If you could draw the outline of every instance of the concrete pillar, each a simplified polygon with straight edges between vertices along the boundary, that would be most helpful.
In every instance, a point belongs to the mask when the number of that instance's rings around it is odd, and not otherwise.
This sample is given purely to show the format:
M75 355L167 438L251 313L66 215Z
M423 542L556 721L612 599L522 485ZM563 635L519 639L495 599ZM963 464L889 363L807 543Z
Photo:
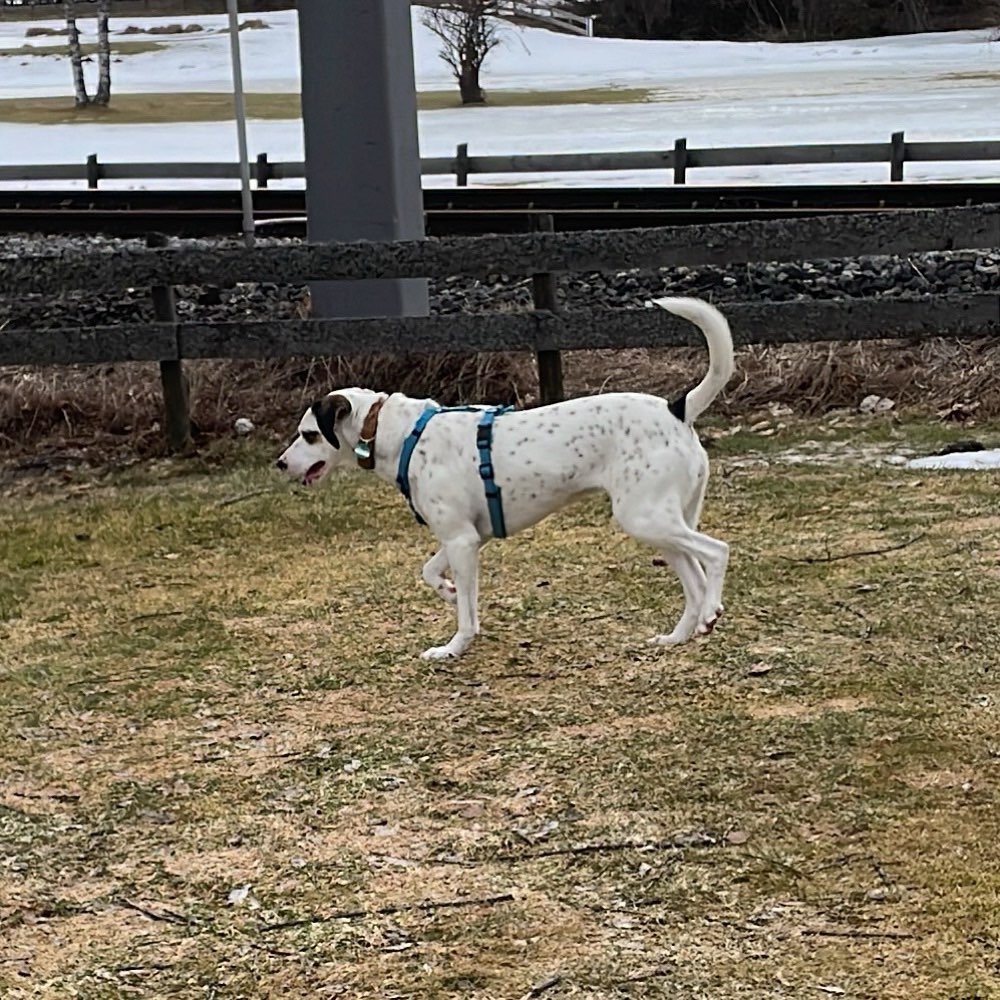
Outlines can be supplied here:
M424 234L412 42L409 0L298 0L309 239L316 242L421 238ZM427 314L428 304L425 279L384 279L353 282L314 283L311 288L314 315L325 317L359 317Z

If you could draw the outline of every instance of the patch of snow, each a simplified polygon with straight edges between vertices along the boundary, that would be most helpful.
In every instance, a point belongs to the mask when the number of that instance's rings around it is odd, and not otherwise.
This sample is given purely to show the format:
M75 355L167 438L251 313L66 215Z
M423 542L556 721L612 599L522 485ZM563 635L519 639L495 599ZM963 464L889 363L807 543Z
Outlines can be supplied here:
M622 40L578 37L504 24L501 45L488 57L483 74L485 90L556 90L618 87L650 90L646 103L458 108L419 113L421 155L450 157L459 143L467 142L473 155L670 149L675 138L687 137L690 148L823 142L887 142L892 131L905 130L908 141L995 138L995 89L1000 67L1000 44L991 42L989 31L946 32L829 43L753 43ZM91 152L107 162L236 160L235 128L224 123L133 125L84 124L4 126L5 163L83 162ZM207 30L183 35L119 35L130 24L146 27L179 18L113 18L113 38L157 41L158 51L126 56L113 64L113 93L203 91L230 92L231 80L225 15L190 18ZM270 28L240 33L247 91L297 93L300 86L296 13L284 11L261 15ZM839 183L888 180L888 164L716 168L689 171L690 183ZM63 56L0 57L4 97L71 95L69 61ZM556 174L475 175L474 184L539 185L643 185L669 182L665 171L618 171ZM271 160L302 160L304 153L301 121L250 121L250 153L266 152ZM421 22L419 7L412 12L417 87L423 90L455 90L450 71L439 57L439 41ZM907 163L908 180L958 180L995 178L998 164L976 160L968 163ZM25 22L0 22L0 48L58 44L61 38L24 39ZM108 187L176 187L178 180L102 182ZM426 186L453 186L453 176L425 177ZM85 41L93 40L94 20L81 18ZM217 186L219 182L194 180L192 186ZM35 22L60 28L62 21Z
M934 470L954 469L965 470L991 470L1000 469L1000 449L986 449L977 451L959 452L938 456L929 456L911 459L907 464L907 468Z

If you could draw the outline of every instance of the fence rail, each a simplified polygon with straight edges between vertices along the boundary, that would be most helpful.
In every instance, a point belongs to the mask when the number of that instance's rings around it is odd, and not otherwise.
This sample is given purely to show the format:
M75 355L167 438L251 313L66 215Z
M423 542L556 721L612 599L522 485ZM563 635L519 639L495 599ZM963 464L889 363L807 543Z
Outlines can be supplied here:
M587 36L593 36L594 17L581 15L566 9L560 4L551 0L499 0L497 5L498 13L503 17L515 20L519 19L533 23L539 26L550 27L569 33Z
M885 143L804 144L796 145L689 148L685 138L676 139L672 149L620 152L504 155L470 155L467 142L458 145L454 156L421 158L421 171L424 176L455 175L457 186L467 186L472 175L570 172L637 171L663 171L676 184L686 183L689 169L754 166L886 163L890 181L903 181L906 162L945 162L1000 161L1000 140L978 140L906 142L904 132L897 132ZM85 163L28 165L0 164L0 181L85 180L90 188L97 188L101 180L196 179L238 179L241 171L237 162L105 163L92 153ZM272 161L262 152L251 165L251 174L258 187L266 187L271 180L303 179L306 173L303 161Z
M318 281L491 275L725 264L763 260L810 260L866 254L901 254L944 249L1000 247L1000 205L982 205L970 207L907 210L675 227L442 238L403 241L318 244L255 248L138 250L123 252L0 257L0 294L49 293L54 288L106 293L124 287L185 284L229 286L241 282L289 283Z
M764 260L773 261L1000 246L1000 204L974 207L884 212L660 229L595 231L390 242L220 249L148 249L143 251L0 257L0 296L82 289L103 294L126 287L150 287L160 322L68 329L0 329L0 364L55 364L160 361L168 405L165 423L174 449L189 444L186 390L180 366L188 358L248 358L336 354L504 351L534 351L548 363L543 402L561 395L561 372L552 365L561 350L671 346L699 342L691 326L659 310L623 309L559 312L548 281L534 281L536 309L520 313L231 323L172 322L168 287L180 284L228 285L245 281L291 282L498 274L533 274L536 279L555 271L586 271ZM725 305L738 344L798 342L951 335L1000 335L1000 294Z
M0 365L51 365L167 361L220 358L253 359L382 353L405 354L494 352L553 352L577 350L701 346L703 341L694 327L659 310L606 308L563 312L535 311L462 315L228 323L128 323L106 327L4 331L0 336ZM1000 294L933 296L914 300L870 299L761 303L733 302L723 306L737 345L846 341L894 338L921 339L944 336L1000 336Z

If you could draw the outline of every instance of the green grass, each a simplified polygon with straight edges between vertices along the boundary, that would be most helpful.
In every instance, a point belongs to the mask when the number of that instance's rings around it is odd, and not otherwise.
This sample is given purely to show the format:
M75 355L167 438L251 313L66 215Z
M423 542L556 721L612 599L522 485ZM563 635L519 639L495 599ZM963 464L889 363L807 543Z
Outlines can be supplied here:
M68 57L68 44L64 41L60 43L47 43L39 44L27 43L15 48L0 48L0 57L34 57L57 56ZM112 41L110 47L112 55L121 56L143 54L159 50L165 47L162 43L144 40L128 40L124 41ZM81 43L81 52L84 57L95 56L98 52L98 43Z
M0 514L0 993L6 997L231 996L518 997L557 974L545 997L741 997L836 995L849 997L1000 996L997 731L998 477L839 466L741 465L754 436L719 441L703 525L733 545L725 618L711 639L669 652L643 644L680 612L678 583L608 524L606 500L592 499L483 554L482 636L462 661L425 663L418 651L449 637L452 613L419 582L419 566L434 546L391 488L357 473L310 494L274 482L266 449L247 449L238 463L170 462L8 489ZM927 447L942 436L939 425L875 422L836 433ZM798 424L777 436L783 447L822 435L822 424ZM231 906L229 891L248 884L253 898Z
M227 121L233 118L232 98L229 94L206 92L166 92L137 94L113 94L110 107L75 109L71 98L21 98L0 100L0 121L22 123L63 124L98 120L121 124L216 121ZM635 103L650 99L647 90L606 88L543 92L501 91L488 94L488 106L541 106L583 103ZM297 119L301 113L299 94L290 93L247 93L246 100L248 115L258 120ZM456 93L451 91L425 91L418 94L419 110L442 110L461 106ZM121 44L158 47L156 42L130 42Z

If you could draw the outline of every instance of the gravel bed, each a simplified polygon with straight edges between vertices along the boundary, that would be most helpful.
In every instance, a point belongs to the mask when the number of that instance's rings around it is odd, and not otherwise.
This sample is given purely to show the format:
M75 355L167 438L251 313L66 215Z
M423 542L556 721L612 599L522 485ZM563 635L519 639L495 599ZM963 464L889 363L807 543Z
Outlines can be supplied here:
M876 296L906 298L953 293L997 292L1000 288L1000 250L936 252L904 256L872 256L799 263L764 263L580 274L559 276L559 299L568 310L600 307L641 308L649 297L666 294L690 294L716 301L786 301L800 299L844 299ZM0 329L102 325L154 319L147 290L127 289L115 296L68 293L56 296L33 295L0 297ZM302 315L305 287L259 283L224 289L182 286L176 290L179 319L210 322L294 318ZM530 277L496 275L484 280L458 277L430 281L431 311L436 314L531 308ZM93 237L50 237L0 236L0 255L73 254L95 249L110 252L123 247L143 249L144 241ZM172 246L240 246L235 239L172 241ZM261 245L283 245L299 241L272 238L259 240Z

